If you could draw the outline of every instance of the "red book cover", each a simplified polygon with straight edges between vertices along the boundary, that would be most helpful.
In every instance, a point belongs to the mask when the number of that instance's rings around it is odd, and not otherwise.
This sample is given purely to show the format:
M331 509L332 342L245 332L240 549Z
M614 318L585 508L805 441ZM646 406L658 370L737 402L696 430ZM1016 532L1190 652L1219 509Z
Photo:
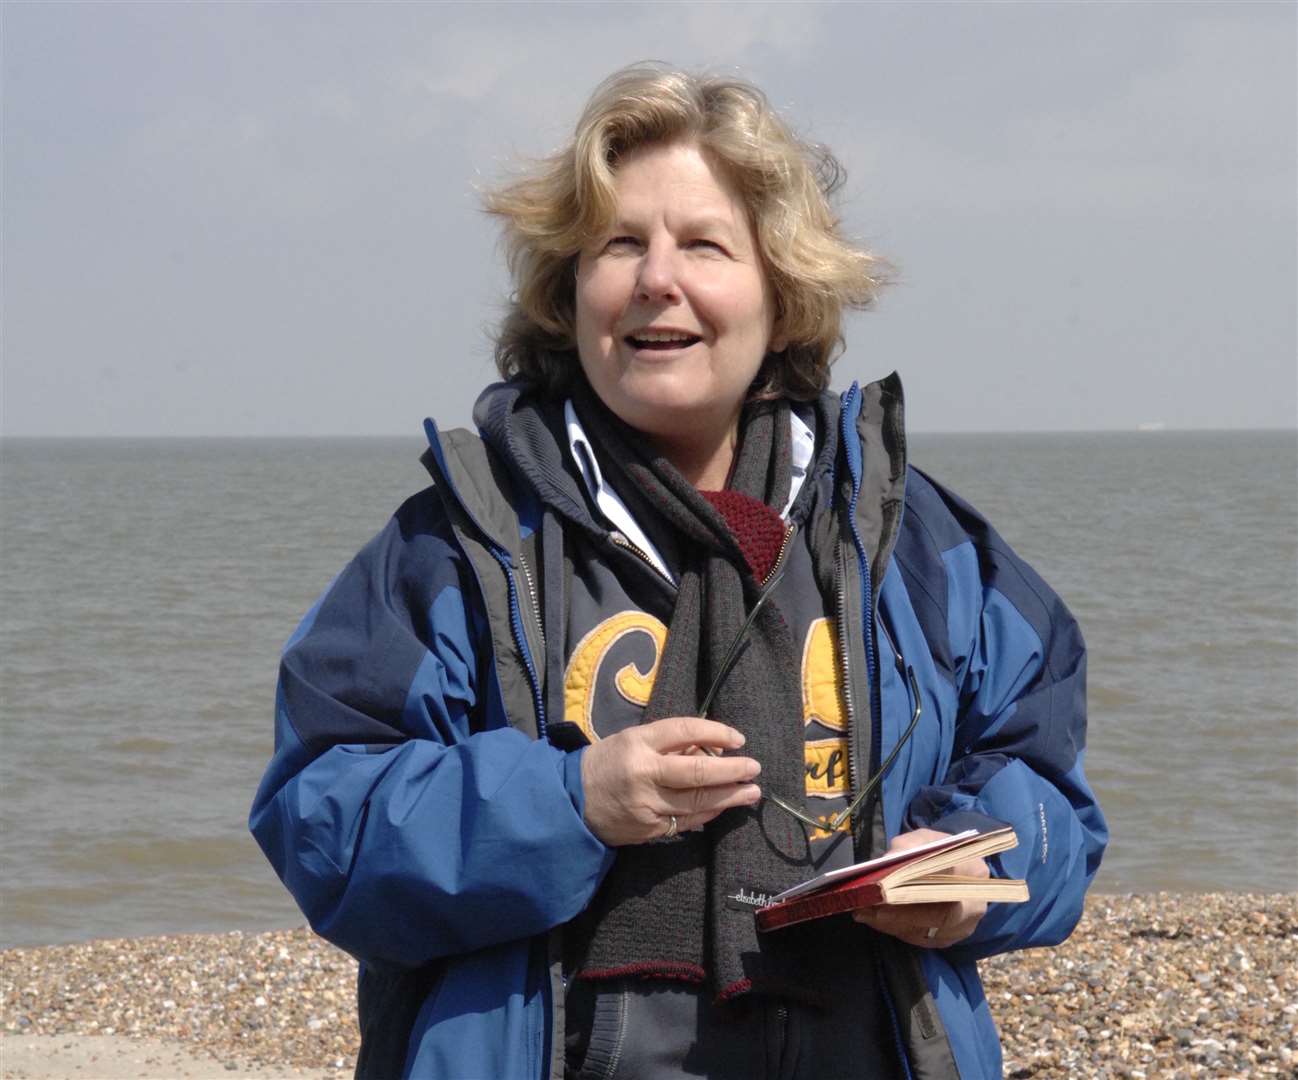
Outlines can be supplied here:
M881 882L896 866L885 866L859 877L850 878L830 885L816 891L787 901L774 903L755 912L758 930L768 931L792 924L872 906L883 902Z
M896 904L981 899L991 902L1021 902L1029 898L1026 883L1020 879L980 878L950 873L950 868L968 859L985 857L1017 846L1017 837L1009 826L985 833L969 831L903 851L894 852L856 866L831 871L782 893L770 904L754 913L759 931L769 931L796 923L884 903Z

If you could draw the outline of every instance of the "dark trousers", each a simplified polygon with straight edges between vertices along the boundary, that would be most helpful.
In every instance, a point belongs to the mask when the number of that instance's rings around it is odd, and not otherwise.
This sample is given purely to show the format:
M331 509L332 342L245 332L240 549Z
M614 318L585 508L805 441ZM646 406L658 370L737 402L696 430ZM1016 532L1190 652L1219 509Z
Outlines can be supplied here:
M714 1005L709 994L694 987L635 980L571 983L567 997L566 1080L664 1080L683 1076L706 1077L715 1080L894 1080L901 1076L892 1028L877 992L867 992L867 1000L841 1001L829 1010L752 994L723 1005Z

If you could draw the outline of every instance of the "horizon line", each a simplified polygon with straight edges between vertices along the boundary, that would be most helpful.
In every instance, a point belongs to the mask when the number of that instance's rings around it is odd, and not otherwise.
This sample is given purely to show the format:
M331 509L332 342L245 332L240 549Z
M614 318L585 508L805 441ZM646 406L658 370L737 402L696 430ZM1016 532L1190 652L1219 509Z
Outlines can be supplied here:
M0 432L1 440L61 440L65 441L118 440L180 440L203 441L270 440L286 441L301 440L392 440L405 439L423 441L422 432L252 434L248 433L110 433L72 434L53 432L11 434ZM1153 428L1144 426L1048 429L957 429L915 428L907 430L907 435L980 436L1134 434L1155 439L1162 435L1195 433L1202 434L1251 432L1260 433L1298 433L1298 424L1287 426L1178 427L1164 426Z

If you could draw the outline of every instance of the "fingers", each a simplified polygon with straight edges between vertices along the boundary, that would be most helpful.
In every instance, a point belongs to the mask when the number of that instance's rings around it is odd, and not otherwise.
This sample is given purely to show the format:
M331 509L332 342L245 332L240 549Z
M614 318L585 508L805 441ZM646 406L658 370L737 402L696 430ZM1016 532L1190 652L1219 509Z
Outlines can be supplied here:
M958 904L952 902L946 903L898 904L882 904L862 909L853 914L862 917L860 921L872 921L877 929L884 929L895 936L899 933L926 935L927 930L935 926L941 928L951 919Z
M976 858L954 865L948 872L955 875L984 879L989 879L991 875L987 862L984 858Z
M678 827L678 833L683 834L701 829L720 814L721 809L704 813L681 815L677 815Z
M907 850L930 842L949 839L950 834L927 828L921 828L898 834L893 837L888 848L888 852Z
M761 771L758 763L750 758L678 753L691 746L735 748L743 744L743 735L726 725L694 717L676 717L649 723L608 736L585 749L582 760L582 779L585 797L584 819L589 830L610 847L642 843L664 837L672 816L677 817L677 833L700 827L728 808L755 804L760 798L760 789L750 781Z
M755 805L761 798L760 788L752 784L735 784L704 788L699 788L682 791L663 791L660 813L673 814L679 818L701 816L707 821L729 808Z
M913 946L923 948L939 948L951 943L944 935L945 928L954 913L955 904L916 904L912 905L882 905L861 909L853 913L853 918L877 931L899 939Z
M672 717L641 725L637 730L647 746L660 753L667 754L686 750L692 746L722 750L736 750L744 744L744 736L734 728L722 723L697 717Z
M713 757L701 754L688 755L680 754L661 755L657 762L656 782L662 787L680 790L706 788L750 782L758 776L761 770L760 764L754 759L746 757Z
M934 841L949 839L950 834L927 828L920 828L896 835L889 844L888 852L904 851ZM986 879L990 877L990 871L985 859L975 857L953 865L945 872L963 876Z
M985 902L960 902L920 904L880 905L853 912L853 919L879 932L888 934L913 946L921 948L944 948L963 940L972 934L986 909Z

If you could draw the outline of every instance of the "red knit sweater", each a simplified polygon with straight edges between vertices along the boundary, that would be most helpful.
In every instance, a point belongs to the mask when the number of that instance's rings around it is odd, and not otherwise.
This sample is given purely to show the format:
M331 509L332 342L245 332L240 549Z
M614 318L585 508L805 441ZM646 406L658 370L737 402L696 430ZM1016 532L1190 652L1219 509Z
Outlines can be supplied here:
M722 515L738 543L755 579L761 583L770 573L779 555L786 531L785 523L778 513L761 501L736 491L725 490L721 491L700 491L701 495Z

